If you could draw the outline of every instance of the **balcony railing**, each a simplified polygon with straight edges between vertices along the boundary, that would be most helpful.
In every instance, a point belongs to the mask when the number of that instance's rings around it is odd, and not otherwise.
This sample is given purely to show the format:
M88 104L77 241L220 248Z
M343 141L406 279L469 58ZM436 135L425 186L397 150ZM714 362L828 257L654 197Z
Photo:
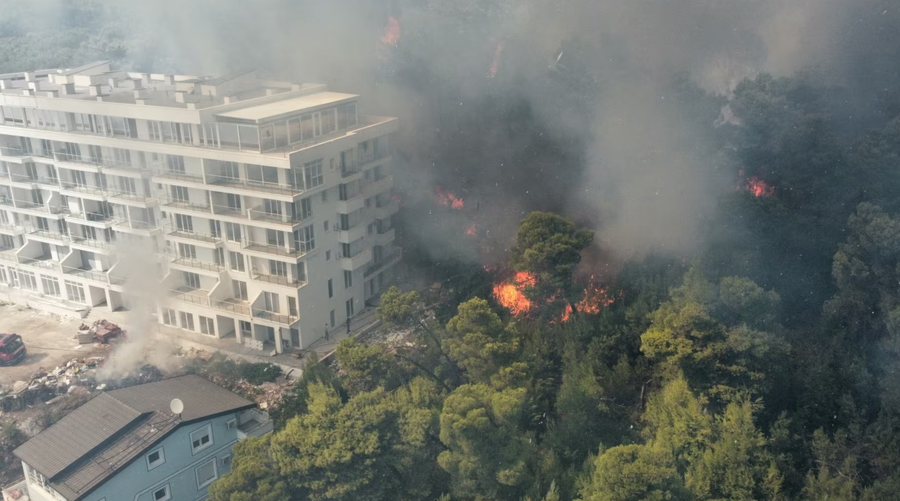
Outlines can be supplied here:
M121 169L125 170L138 171L161 166L162 164L158 162L145 162L146 166L144 167L135 164L129 161L123 161L112 158L98 157L100 158L90 157L85 158L81 156L58 151L53 154L56 161L74 163L96 167L105 167Z
M221 272L224 268L220 265L191 258L178 257L172 261L174 264L216 272Z
M306 280L295 277L269 274L265 274L253 273L251 277L255 280L278 285L287 286L295 286L299 287L306 284Z
M39 203L15 200L13 202L13 206L18 209L29 210L39 212L46 214L68 214L69 212L68 208L57 206L49 206Z
M0 248L0 261L6 261L15 263L18 262L17 255L15 254L16 250L14 249L6 249Z
M383 254L379 260L368 263L364 272L364 278L369 277L396 260L400 259L402 256L401 248L395 248L393 251L387 254Z
M51 270L57 272L61 272L61 263L52 260L49 256L47 256L40 258L29 258L19 257L19 264L22 265L45 270Z
M35 230L30 232L30 235L51 239L57 241L64 243L69 243L71 240L69 236L61 233L53 232L46 230Z
M59 179L42 176L32 177L28 175L12 173L9 173L9 177L13 182L37 185L46 185L54 187L59 187Z
M293 195L302 193L303 189L292 185L279 183L268 182L260 180L253 180L243 179L212 174L206 174L206 180L207 184L247 190L252 191L288 195Z
M110 284L110 276L104 271L82 268L66 266L63 266L63 273L72 275L102 283Z
M222 237L215 237L210 235L197 233L193 231L178 228L171 226L167 226L166 229L168 235L178 237L190 239L210 243L217 244L222 241Z
M76 219L84 221L102 223L114 223L122 221L120 218L116 218L113 214L107 214L91 212L82 212L80 213L69 213L68 218Z
M186 200L177 199L170 196L162 196L159 200L161 205L168 207L207 214L213 213L209 205L200 204L196 204Z
M224 311L251 317L251 307L247 304L234 302L235 300L214 300L211 307Z
M83 236L76 236L72 235L72 243L75 244L87 246L100 249L109 250L115 250L117 244L114 242L99 240L94 239Z
M286 213L278 213L265 211L263 206L258 206L248 210L249 219L255 221L269 222L279 224L283 224L292 226L300 223L309 218L301 219L296 219L292 214Z
M247 218L247 211L241 207L226 206L213 204L212 209L213 214L218 215L241 218Z
M254 318L258 318L281 324L288 325L292 324L298 320L298 316L287 315L256 308L252 308L252 315Z
M170 179L190 182L203 183L203 179L202 175L195 174L182 171L174 171L165 169L161 169L156 171L155 177L166 179Z
M242 242L242 248L253 251L288 257L301 257L308 252L292 248L287 248L283 246L268 244L264 244L245 239Z
M15 157L19 157L24 155L25 153L21 147L11 146L0 146L0 156Z

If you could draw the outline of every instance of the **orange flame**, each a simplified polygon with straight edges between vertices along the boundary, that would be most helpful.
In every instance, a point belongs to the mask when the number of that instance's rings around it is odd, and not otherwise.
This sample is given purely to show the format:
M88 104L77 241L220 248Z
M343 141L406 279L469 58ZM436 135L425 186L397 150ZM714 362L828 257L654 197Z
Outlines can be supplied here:
M742 168L739 172L739 177L741 185L737 188L750 192L757 197L769 197L775 194L775 188L756 176L753 176L745 180L744 170Z
M493 78L496 76L500 62L501 57L504 47L504 43L502 41L498 43L493 59L492 63L489 69L489 77Z
M441 205L448 206L453 209L459 210L464 208L464 204L463 200L452 193L443 189L439 184L435 188L435 193L437 200Z
M494 286L493 291L494 296L499 303L506 308L514 315L518 316L528 312L532 307L532 302L525 297L524 293L525 287L530 287L535 285L535 277L531 274L527 272L518 272L511 281L499 283Z
M400 25L398 20L392 16L388 20L387 24L384 29L383 35L379 40L384 46L397 47L400 37Z
M465 233L468 236L473 236L471 237L477 236L477 228L476 223L473 222L466 230Z

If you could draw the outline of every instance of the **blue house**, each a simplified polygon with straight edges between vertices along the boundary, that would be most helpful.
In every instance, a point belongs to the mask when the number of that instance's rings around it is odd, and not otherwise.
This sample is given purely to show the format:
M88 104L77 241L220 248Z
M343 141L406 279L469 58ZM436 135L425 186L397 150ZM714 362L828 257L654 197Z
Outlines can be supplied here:
M22 461L28 497L33 501L191 501L208 498L208 485L230 470L233 444L244 437L263 435L274 428L267 414L257 408L255 403L195 375L188 375L101 393L15 450L14 454ZM170 404L176 397L184 404L180 415L173 414Z

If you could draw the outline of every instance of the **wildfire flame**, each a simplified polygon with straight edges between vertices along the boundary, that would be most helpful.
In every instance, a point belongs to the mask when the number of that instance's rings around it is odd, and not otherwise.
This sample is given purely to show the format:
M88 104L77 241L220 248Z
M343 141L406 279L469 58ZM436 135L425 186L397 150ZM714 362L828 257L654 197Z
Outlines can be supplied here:
M464 204L463 200L452 193L443 189L439 184L435 188L435 195L439 204L458 210L464 208Z
M492 78L496 76L500 62L501 57L504 47L504 42L500 41L497 46L494 54L492 63L489 69L489 77Z
M498 283L494 286L493 291L494 296L499 303L510 311L514 315L518 316L528 312L533 306L530 300L525 297L524 293L525 287L530 287L535 285L535 277L531 274L527 272L518 272L510 281Z
M392 47L397 47L400 37L400 25L398 20L392 16L388 19L387 24L384 29L383 36L379 39L382 45Z
M757 197L769 197L775 194L775 188L756 176L753 176L745 180L745 175L742 168L739 172L739 177L742 184L738 189L742 189L751 193Z
M499 304L508 309L514 316L521 316L528 313L534 305L524 294L525 288L534 286L536 282L535 276L527 272L518 272L512 279L495 284L493 288L493 294ZM602 308L610 305L614 302L614 298L610 297L605 289L595 282L593 275L588 285L584 290L584 297L574 305L566 303L559 319L560 323L569 320L574 310L584 314L598 314ZM553 303L556 299L555 295L548 299L546 303ZM490 271L486 266L486 270Z
M471 237L477 236L477 226L474 222L466 229L465 234L468 236L473 236Z

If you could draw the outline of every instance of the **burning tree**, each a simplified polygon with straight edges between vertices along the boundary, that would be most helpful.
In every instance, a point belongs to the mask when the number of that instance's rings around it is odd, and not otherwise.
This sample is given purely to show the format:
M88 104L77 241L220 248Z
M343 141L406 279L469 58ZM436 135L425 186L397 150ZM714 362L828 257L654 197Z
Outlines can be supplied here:
M593 231L577 228L572 221L552 213L540 212L532 212L520 223L516 237L516 243L511 251L511 263L517 272L527 274L529 279L522 290L525 298L533 303L555 305L554 309L560 308L569 303L572 296L574 270L581 259L580 252L588 246L593 239Z

